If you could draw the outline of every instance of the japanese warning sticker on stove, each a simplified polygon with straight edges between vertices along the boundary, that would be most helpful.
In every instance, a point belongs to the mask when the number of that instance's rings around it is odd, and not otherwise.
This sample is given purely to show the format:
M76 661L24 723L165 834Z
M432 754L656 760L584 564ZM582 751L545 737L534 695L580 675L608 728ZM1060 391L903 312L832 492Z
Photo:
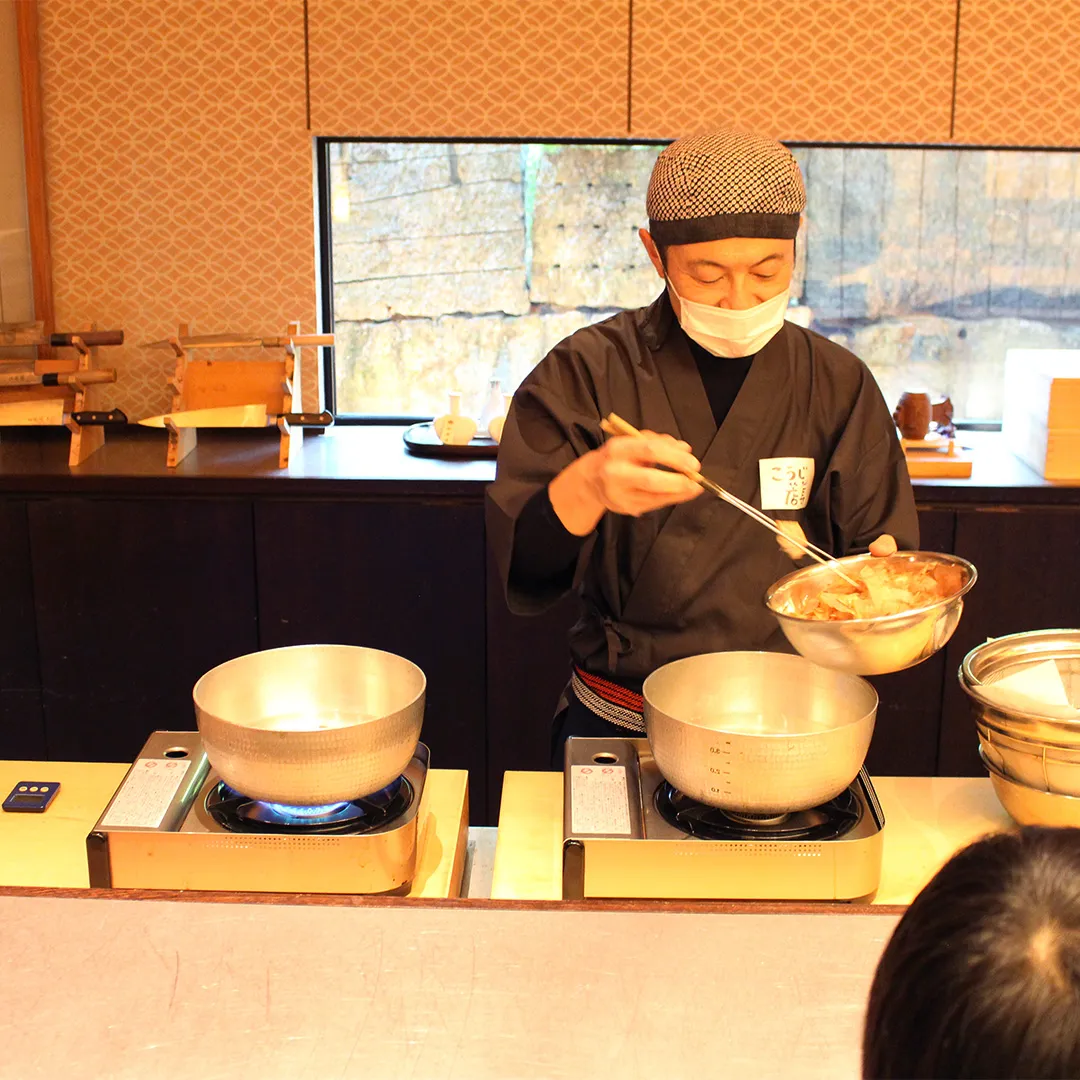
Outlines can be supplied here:
M573 834L632 835L625 766L597 765L571 766L571 830Z
M182 782L191 762L186 760L140 758L133 765L100 825L104 828L119 827L155 828L159 827Z
M808 504L815 471L815 464L813 458L789 457L759 459L759 472L762 510L797 510L805 508Z

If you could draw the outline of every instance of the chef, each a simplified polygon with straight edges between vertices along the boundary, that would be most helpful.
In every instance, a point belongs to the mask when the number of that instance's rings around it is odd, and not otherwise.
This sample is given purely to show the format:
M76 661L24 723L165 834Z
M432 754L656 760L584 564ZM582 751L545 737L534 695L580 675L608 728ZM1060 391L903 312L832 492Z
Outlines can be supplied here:
M805 190L798 164L782 144L741 131L722 129L677 140L659 153L645 197L650 228L639 235L665 289L654 303L581 329L554 348L519 386L503 430L495 482L488 492L488 532L513 612L539 613L574 588L581 598L580 616L570 632L571 678L557 709L553 732L553 763L561 762L562 742L570 735L609 736L643 733L641 683L656 668L679 657L724 650L788 650L762 594L793 565L766 529L674 470L696 470L771 516L797 523L811 541L836 555L918 548L918 525L910 483L890 413L869 370L857 357L833 342L785 320ZM648 435L606 437L600 423L612 411Z

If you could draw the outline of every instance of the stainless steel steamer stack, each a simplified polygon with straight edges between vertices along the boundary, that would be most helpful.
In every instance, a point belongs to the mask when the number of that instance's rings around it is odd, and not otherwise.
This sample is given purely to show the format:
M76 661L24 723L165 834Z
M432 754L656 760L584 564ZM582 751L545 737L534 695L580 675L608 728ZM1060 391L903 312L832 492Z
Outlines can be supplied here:
M1055 664L1069 699L1074 705L1080 701L1080 630L1052 629L1019 633L990 640L969 652L961 666L958 677L974 711L981 756L1001 804L1018 824L1080 826L1080 711L1073 707L1060 707L1031 700L1030 706L1022 705L1022 699L994 692L995 683L1050 660Z

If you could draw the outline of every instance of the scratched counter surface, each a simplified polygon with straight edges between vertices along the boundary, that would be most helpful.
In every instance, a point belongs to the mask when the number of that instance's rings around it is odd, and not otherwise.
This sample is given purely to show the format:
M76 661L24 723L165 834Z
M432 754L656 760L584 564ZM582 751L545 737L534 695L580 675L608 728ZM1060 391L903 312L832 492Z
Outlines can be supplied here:
M20 897L0 897L0 1076L158 1080L252 1076L265 1080L299 1080L356 1077L434 1078L603 1077L827 1077L832 1080L858 1076L861 1021L873 968L896 921L896 915L825 914L785 915L323 907Z

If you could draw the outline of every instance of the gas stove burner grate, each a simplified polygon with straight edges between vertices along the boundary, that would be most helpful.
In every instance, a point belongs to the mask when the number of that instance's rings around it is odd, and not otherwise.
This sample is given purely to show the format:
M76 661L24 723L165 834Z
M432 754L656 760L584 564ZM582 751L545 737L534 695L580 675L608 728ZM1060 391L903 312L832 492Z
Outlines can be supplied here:
M304 834L358 834L367 833L393 821L410 807L414 794L412 786L404 777L400 777L384 789L359 799L320 806L296 806L255 800L237 792L220 782L207 794L205 806L212 819L228 831L245 833Z
M757 813L745 813L728 810L721 810L723 814L732 821L738 824L754 826L755 827L777 825L785 822L790 815L788 812L779 814Z
M709 840L772 841L819 841L841 838L859 822L861 815L861 804L851 786L830 802L809 810L793 812L776 818L751 815L736 815L702 804L680 792L665 781L656 788L654 800L657 809L665 821L689 835Z

